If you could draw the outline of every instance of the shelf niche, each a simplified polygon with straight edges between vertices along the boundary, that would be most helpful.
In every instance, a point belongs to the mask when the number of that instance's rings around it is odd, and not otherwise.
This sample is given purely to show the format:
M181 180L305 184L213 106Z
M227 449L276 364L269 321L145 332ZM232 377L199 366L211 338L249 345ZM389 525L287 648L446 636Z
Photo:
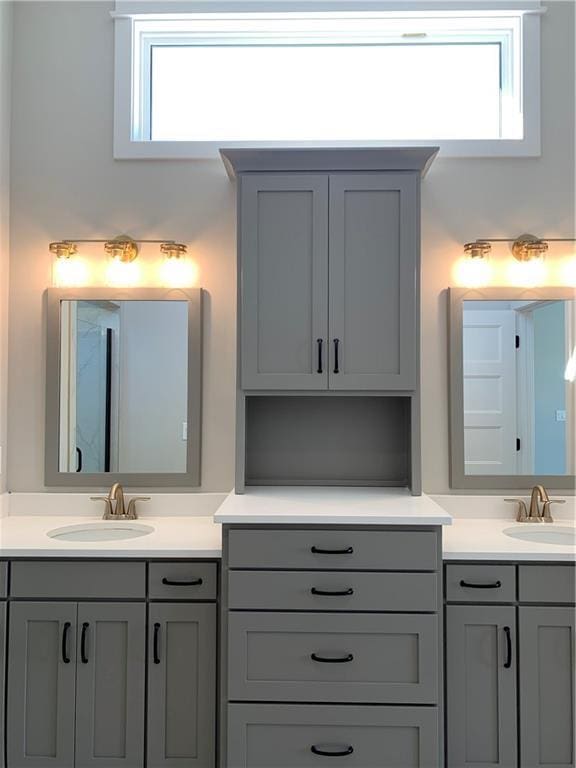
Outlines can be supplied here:
M410 485L411 400L410 396L323 396L255 395L245 398L245 485L354 486L382 486L405 487Z

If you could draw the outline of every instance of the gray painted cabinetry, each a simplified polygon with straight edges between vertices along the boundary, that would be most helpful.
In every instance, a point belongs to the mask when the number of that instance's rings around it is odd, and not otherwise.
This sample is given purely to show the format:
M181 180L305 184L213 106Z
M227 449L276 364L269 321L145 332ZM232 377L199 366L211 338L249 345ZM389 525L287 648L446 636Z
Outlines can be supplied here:
M222 768L312 768L333 762L358 768L437 768L442 760L441 715L442 683L440 650L442 632L439 611L441 573L440 532L433 529L292 527L225 526L224 531L223 581L223 622L224 644Z
M7 698L6 768L144 768L214 768L216 731L215 710L216 686L216 609L217 563L172 562L68 561L14 561L7 600L9 605ZM2 637L4 611L0 581L0 642Z
M574 768L574 646L575 642L574 601L574 567L570 565L452 564L446 566L446 618L447 768L546 768L550 766Z

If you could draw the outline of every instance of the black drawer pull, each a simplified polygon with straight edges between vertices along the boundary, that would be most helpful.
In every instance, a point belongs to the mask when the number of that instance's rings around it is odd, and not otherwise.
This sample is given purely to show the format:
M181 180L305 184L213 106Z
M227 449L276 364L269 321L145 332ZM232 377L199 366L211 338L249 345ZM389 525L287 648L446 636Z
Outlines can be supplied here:
M318 656L315 652L311 654L311 659L316 662L325 663L347 663L353 661L354 657L353 654L350 653L343 657L334 657L334 658Z
M494 582L486 583L472 583L461 580L459 585L462 587L478 589L496 589L502 586L500 579Z
M187 587L192 586L199 586L203 584L203 579L199 578L186 581L177 581L171 580L167 578L162 578L162 584L168 586L183 586Z
M511 634L510 627L504 626L504 631L506 639L506 660L504 664L504 668L510 668L512 663L512 649Z
M81 639L81 661L84 665L88 663L88 659L86 647L87 637L87 632L89 627L89 623L85 622L82 624Z
M314 554L320 554L339 555L352 554L354 550L352 546L341 549L336 550L319 548L315 546L311 546L311 552Z
M317 339L318 356L318 360L317 373L322 375L323 371L323 340L320 338Z
M65 622L63 627L62 640L62 660L64 664L69 664L71 660L69 655L68 648L68 641L69 631L71 626L71 622Z
M336 338L334 341L334 371L333 369L334 374L339 374L339 347L340 341Z
M318 755L322 756L335 757L340 757L347 756L355 752L352 746L345 747L344 749L336 751L330 751L321 749L313 745L310 749L312 753Z
M321 590L314 587L310 590L312 595L325 596L348 596L353 594L354 592L353 588L344 589L344 590L335 591Z
M153 660L154 664L160 664L159 647L159 634L161 626L160 623L154 623L153 648Z

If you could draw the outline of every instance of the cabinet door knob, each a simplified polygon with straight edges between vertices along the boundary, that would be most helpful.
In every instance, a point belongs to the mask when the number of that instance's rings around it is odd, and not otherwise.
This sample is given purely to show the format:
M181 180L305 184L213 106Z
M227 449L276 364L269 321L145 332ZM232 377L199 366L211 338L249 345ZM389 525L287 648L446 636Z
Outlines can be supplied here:
M68 644L69 633L71 626L71 622L65 622L63 627L62 638L62 660L64 664L69 664L71 660L69 655Z
M320 337L317 340L317 348L318 358L317 371L318 375L323 373L323 341Z
M344 749L333 751L320 748L313 745L310 749L313 754L321 756L334 757L341 757L349 755L355 751L351 745L343 748Z
M354 657L351 653L345 655L341 657L326 657L320 656L315 653L311 653L311 659L316 662L323 663L347 663L353 661Z
M500 579L494 582L482 583L473 583L462 580L460 582L460 586L465 588L482 589L496 589L502 586Z
M169 579L165 577L162 580L162 584L168 586L182 586L186 587L193 586L200 586L203 582L203 578L198 578L190 580L177 581Z
M340 340L336 338L334 340L334 365L333 374L339 374L340 370L339 369L339 350Z
M349 588L342 590L337 590L331 591L327 590L323 590L312 587L310 591L312 595L323 596L347 596L355 594L353 588Z
M505 634L506 642L506 660L504 664L504 668L510 668L512 663L512 651L511 632L510 627L506 626L503 629Z
M351 554L354 552L353 547L348 547L341 549L325 549L312 546L310 551L314 554L340 555Z
M89 627L89 623L85 621L82 625L81 638L81 661L84 665L88 663L87 648L87 634Z
M153 648L153 660L154 664L160 664L159 647L159 635L161 626L160 623L154 623Z

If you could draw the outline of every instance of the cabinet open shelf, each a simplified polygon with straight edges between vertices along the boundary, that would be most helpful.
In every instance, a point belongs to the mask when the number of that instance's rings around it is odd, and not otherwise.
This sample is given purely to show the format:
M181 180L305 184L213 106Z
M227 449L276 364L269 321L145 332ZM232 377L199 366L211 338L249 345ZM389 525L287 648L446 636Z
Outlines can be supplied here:
M327 396L255 395L246 397L245 474L245 485L282 485L385 486L404 487L410 485L410 468L411 398L407 396Z

